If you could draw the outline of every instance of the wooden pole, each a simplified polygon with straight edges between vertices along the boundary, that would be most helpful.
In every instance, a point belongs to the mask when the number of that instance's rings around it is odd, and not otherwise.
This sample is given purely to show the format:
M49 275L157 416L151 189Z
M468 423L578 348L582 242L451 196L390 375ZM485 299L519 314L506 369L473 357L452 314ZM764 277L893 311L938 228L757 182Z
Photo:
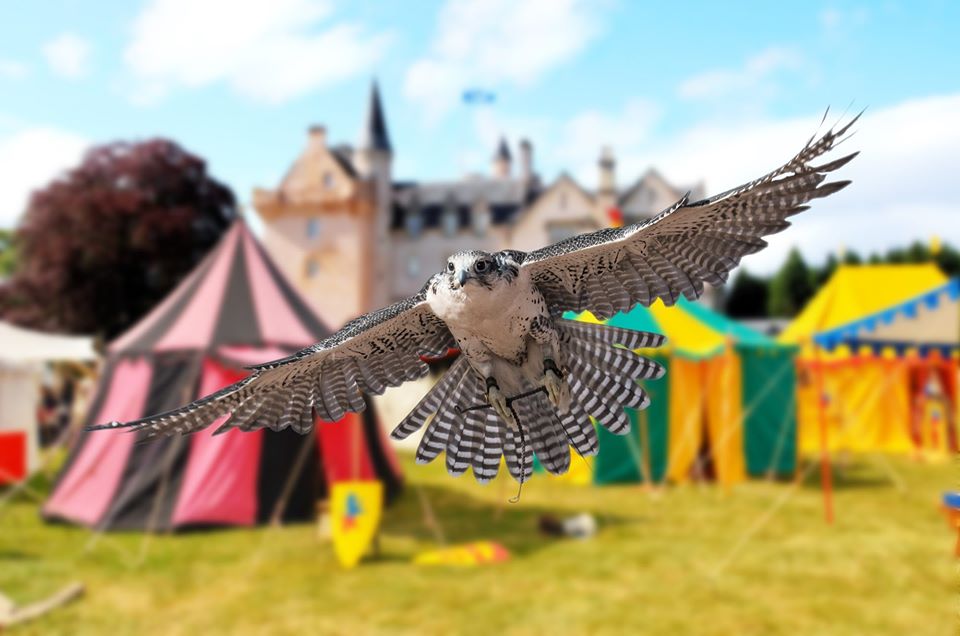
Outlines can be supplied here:
M833 484L828 442L828 430L827 413L824 407L824 370L819 348L815 342L811 340L814 354L813 358L815 367L818 419L820 436L821 464L821 481L823 496L825 521L832 525L834 520L833 501Z
M284 483L280 496L276 502L270 517L270 526L279 528L282 524L283 516L288 502L309 458L312 448L316 443L316 424L309 434L303 436L301 447L298 452L296 459Z

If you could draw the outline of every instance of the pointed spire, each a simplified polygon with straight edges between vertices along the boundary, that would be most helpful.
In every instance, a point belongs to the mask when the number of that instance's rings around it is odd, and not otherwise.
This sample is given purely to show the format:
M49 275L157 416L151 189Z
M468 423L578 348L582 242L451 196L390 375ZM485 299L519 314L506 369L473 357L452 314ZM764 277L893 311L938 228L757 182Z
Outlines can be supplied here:
M366 122L361 137L360 148L367 150L376 150L388 152L393 152L388 133L377 81L375 79L372 84Z
M511 161L512 157L507 143L505 137L501 136L496 153L494 159L504 160L508 162Z

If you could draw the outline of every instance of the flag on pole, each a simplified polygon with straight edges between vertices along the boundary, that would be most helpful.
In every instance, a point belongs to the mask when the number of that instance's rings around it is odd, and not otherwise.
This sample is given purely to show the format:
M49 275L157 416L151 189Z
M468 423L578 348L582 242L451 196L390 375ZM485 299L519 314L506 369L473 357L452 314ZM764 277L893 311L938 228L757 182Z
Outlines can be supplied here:
M375 535L380 523L383 501L383 490L381 481L345 481L335 482L331 488L330 498L331 534L335 553L341 565L348 569L355 567L367 550Z
M465 103L474 105L481 104L491 104L495 102L496 98L496 94L491 91L478 88L472 88L463 91L462 98Z

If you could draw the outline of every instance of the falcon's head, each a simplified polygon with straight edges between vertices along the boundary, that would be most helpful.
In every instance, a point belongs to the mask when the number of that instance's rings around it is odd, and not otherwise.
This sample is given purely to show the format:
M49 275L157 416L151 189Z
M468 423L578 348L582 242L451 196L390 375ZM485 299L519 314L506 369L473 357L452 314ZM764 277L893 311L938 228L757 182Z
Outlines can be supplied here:
M444 272L447 281L452 289L462 288L470 284L475 284L491 289L501 284L510 282L518 274L518 265L508 252L490 253L478 250L456 252L448 259Z

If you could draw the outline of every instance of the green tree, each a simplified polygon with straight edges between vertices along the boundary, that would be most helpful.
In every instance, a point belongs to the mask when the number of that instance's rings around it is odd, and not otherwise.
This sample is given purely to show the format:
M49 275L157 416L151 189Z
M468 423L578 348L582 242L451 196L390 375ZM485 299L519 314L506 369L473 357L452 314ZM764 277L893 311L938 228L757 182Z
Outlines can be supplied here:
M234 196L229 188L208 175L204 161L171 141L160 139L131 144L115 143L91 149L78 167L33 194L16 234L17 266L14 276L0 288L0 309L5 319L39 329L100 335L110 340L151 309L200 261L237 216Z
M0 229L0 280L11 276L14 272L16 261L16 249L14 243L14 236L11 230Z
M724 305L726 313L730 316L738 318L750 318L763 317L767 315L768 294L768 280L751 274L745 268L741 268L735 277L726 297Z
M784 264L771 281L768 300L768 313L772 316L793 317L800 311L811 297L815 291L811 282L811 272L798 248L792 248Z
M948 244L944 244L939 251L933 258L934 261L946 275L953 277L960 276L960 251Z
M811 280L813 289L817 289L827 283L834 273L839 265L837 257L833 253L829 254L825 263L821 268L811 268Z
M859 265L863 263L863 260L860 255L856 252L852 250L845 250L843 257L843 263L847 265Z

